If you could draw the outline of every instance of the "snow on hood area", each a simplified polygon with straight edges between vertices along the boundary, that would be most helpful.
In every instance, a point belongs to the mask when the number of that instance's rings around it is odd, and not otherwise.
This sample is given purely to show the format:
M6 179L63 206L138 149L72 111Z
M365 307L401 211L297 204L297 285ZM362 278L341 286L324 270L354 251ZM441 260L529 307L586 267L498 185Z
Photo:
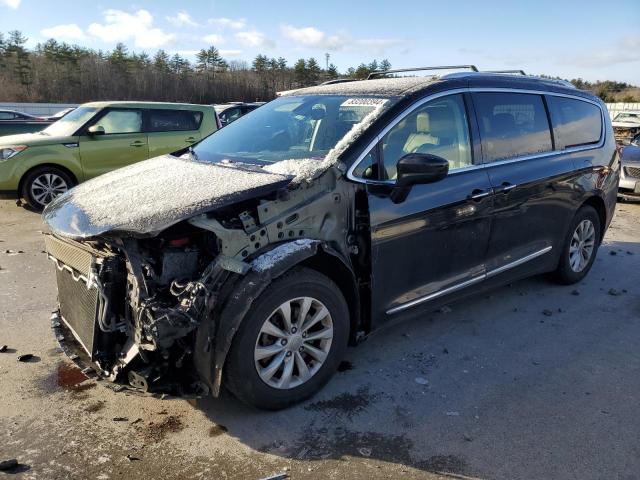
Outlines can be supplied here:
M274 173L217 164L199 162L191 159L168 156L159 157L116 170L83 183L56 199L44 211L43 218L55 233L75 238L86 238L112 231L143 235L158 232L184 219L204 211L230 204L257 195L266 194L290 183L292 177Z
M282 175L290 175L294 177L292 181L293 184L299 184L303 182L310 182L332 166L335 165L340 157L349 147L359 137L380 117L388 103L388 100L380 99L380 101L373 110L364 117L361 122L355 125L328 153L324 159L294 159L284 160L265 166L262 170L272 173Z

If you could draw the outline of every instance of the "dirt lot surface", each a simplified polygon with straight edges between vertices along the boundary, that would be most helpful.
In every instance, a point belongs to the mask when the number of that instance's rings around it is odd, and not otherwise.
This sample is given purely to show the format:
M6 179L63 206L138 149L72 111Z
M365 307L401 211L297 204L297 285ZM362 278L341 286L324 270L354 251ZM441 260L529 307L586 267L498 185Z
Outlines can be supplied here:
M530 279L382 330L349 352L339 374L315 397L301 405L281 412L262 412L240 405L230 396L196 401L164 400L115 392L82 377L57 348L48 323L56 298L53 266L44 256L39 215L0 200L0 344L9 346L0 356L0 461L16 457L20 464L0 477L50 479L219 479L224 478L257 479L284 472L294 479L448 478L517 479L637 479L640 474L640 348L640 205L621 204L591 272L582 284L568 287L557 286L544 277ZM18 354L34 354L30 362L17 362Z

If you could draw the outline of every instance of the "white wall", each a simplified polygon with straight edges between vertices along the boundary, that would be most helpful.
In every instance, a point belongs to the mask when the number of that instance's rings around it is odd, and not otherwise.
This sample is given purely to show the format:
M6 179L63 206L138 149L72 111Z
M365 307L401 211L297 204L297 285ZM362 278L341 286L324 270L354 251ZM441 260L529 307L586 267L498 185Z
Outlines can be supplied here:
M0 103L0 109L7 109L29 114L46 116L54 114L66 108L79 106L76 104L67 104L45 103Z

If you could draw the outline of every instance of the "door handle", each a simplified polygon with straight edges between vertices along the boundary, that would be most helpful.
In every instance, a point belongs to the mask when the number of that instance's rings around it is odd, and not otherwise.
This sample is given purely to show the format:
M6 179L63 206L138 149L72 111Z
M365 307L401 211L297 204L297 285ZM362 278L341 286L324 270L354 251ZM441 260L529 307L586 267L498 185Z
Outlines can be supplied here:
M185 142L190 143L194 143L198 140L194 137L189 137L185 139Z
M489 196L493 194L493 193L492 189L485 189L487 190L479 189L474 189L468 197L467 197L469 200L478 201Z
M517 185L516 184L512 184L508 182L503 182L501 186L494 188L494 192L497 194L499 193L506 194L508 193L517 187Z
M130 144L130 146L137 147L145 146L146 144L145 142L141 141L135 141Z

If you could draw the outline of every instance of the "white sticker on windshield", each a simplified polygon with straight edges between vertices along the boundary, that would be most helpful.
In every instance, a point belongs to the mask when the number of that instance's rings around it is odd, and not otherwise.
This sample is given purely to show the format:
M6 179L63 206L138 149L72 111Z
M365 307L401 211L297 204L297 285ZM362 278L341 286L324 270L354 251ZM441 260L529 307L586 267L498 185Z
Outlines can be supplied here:
M387 99L377 98L350 98L343 102L340 106L376 106L381 105L387 102Z

